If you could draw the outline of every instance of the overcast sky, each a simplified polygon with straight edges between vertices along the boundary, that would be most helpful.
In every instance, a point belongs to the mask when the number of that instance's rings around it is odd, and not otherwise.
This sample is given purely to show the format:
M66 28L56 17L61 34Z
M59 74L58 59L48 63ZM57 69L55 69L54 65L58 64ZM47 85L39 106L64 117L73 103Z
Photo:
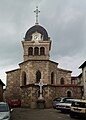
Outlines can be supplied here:
M17 65L23 61L23 48L21 42L25 36L26 31L32 26L35 24L35 15L34 10L38 4L40 12L39 17L39 24L45 28L47 30L48 34L52 41L51 56L51 60L52 60L59 63L59 67L65 69L71 70L72 71L72 75L79 75L81 71L81 70L78 69L81 64L85 61L86 61L86 0L0 0L0 78L5 84L6 82L6 76L5 72L20 67Z

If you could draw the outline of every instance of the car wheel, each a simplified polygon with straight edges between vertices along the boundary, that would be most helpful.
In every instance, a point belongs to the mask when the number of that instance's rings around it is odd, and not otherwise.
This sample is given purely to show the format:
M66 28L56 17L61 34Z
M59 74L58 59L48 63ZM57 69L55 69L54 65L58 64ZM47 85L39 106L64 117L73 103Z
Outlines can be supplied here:
M74 118L74 115L71 111L70 113L70 117L73 118Z
M66 111L62 109L61 112L64 113Z

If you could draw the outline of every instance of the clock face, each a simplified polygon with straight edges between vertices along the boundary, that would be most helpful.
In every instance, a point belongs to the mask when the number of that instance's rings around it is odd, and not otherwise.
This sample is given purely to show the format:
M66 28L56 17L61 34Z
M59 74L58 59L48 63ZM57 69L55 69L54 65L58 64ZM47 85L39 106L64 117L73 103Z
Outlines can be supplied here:
M32 34L32 40L41 40L41 34L37 32L36 32Z
M39 36L38 35L34 35L34 40L38 40L39 38Z

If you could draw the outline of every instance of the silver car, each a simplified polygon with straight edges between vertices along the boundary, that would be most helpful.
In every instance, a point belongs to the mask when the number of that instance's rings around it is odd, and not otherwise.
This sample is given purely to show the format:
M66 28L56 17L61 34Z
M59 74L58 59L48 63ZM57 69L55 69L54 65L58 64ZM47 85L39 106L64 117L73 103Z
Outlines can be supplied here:
M61 112L69 112L70 110L70 109L72 102L76 99L67 99L63 102L61 102L56 104L56 108L57 110L61 110Z
M56 105L64 102L68 99L74 99L71 97L58 97L60 98L56 98L52 101L52 105L54 109L58 109L56 107L58 106Z
M3 102L0 102L0 120L10 120L10 109L7 103Z

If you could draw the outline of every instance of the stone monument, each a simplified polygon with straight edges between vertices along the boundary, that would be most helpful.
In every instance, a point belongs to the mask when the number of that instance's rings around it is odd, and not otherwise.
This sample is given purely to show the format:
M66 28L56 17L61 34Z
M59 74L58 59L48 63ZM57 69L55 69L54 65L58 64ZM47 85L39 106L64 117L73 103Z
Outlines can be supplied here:
M40 91L39 96L37 100L37 108L45 108L45 101L43 95L43 86L48 84L44 84L41 78L39 83L35 83L36 86L37 84L40 88Z

